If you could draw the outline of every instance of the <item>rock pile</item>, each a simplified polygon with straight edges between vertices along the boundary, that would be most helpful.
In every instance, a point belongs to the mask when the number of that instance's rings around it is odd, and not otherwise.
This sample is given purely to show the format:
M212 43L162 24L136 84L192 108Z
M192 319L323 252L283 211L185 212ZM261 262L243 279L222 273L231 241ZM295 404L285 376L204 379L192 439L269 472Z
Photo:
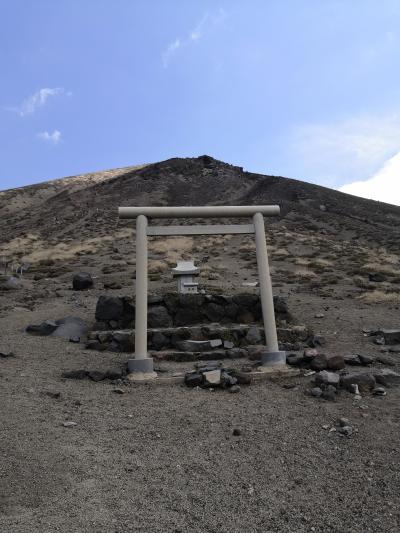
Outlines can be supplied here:
M211 389L218 388L230 390L228 392L235 393L240 392L240 385L249 385L251 382L251 376L247 373L238 369L224 368L215 363L210 362L208 365L198 366L196 369L185 374L185 384L190 388L198 387Z
M309 390L310 396L321 397L326 400L335 401L337 395L340 389L345 390L354 394L356 399L361 398L361 394L370 393L379 396L385 396L386 392L384 387L391 387L400 385L400 374L389 369L371 369L370 371L356 372L348 372L344 370L337 372L328 371L324 370L317 373L314 379L314 387Z

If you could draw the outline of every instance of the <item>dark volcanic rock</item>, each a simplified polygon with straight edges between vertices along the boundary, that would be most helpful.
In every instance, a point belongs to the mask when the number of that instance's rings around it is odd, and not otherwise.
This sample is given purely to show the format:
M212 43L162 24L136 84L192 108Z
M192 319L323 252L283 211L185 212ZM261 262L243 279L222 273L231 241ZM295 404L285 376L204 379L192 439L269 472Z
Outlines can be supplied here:
M388 387L400 385L400 374L390 369L383 369L379 370L375 370L373 374L378 384Z
M51 334L57 329L58 325L56 321L55 321L48 320L38 325L28 325L26 329L26 332L33 335L42 336L47 336Z
M70 379L75 379L80 380L85 379L88 375L88 371L84 370L76 370L72 371L68 371L63 373L62 376L63 378Z
M339 355L335 355L328 358L327 363L327 368L330 370L340 370L344 368L345 366L345 361L343 356Z
M74 291L75 290L84 290L92 287L93 285L93 280L90 274L85 272L76 273L73 277L72 283Z
M317 371L321 371L326 369L328 364L328 361L326 355L322 354L318 354L311 360L310 364L310 368Z
M118 321L122 318L124 310L124 304L122 298L118 297L108 296L100 296L97 303L96 307L95 316L97 321L109 321L113 320Z
M385 345L392 345L399 344L400 342L400 329L392 330L384 329L386 330L382 330L378 333L384 338Z
M152 328L171 327L172 325L172 318L167 311L166 307L159 305L150 306L148 312L148 327Z

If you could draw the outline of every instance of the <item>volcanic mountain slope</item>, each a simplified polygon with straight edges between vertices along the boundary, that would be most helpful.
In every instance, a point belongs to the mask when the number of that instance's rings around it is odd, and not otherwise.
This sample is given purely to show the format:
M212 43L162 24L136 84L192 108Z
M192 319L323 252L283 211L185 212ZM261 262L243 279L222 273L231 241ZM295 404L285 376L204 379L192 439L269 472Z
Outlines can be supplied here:
M357 296L362 295L372 300L381 298L397 301L400 281L398 254L400 247L400 208L351 196L326 188L287 178L255 174L206 156L195 158L176 158L158 163L88 174L0 192L0 256L4 262L17 264L25 262L30 264L29 274L37 280L44 276L56 278L83 267L106 281L122 282L134 275L134 241L132 237L133 221L118 221L117 206L137 205L215 205L280 204L281 217L266 220L269 247L272 255L274 281L280 284L295 284L300 290L312 288L331 293L341 289ZM249 237L235 236L215 237L153 239L150 248L150 280L157 286L170 283L170 268L179 257L192 257L203 266L202 275L206 283L216 281L235 285L254 278L255 257L253 240Z

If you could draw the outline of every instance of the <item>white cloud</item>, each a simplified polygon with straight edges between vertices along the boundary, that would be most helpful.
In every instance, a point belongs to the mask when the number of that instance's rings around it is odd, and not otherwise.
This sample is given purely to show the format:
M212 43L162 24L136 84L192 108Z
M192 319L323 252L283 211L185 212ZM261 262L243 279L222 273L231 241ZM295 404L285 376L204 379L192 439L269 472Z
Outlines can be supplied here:
M205 13L199 22L193 29L189 31L188 36L184 38L179 37L172 41L162 53L162 61L164 68L168 67L172 58L177 52L178 50L186 47L200 40L204 35L207 27L215 26L221 23L227 16L226 12L221 8L211 15L209 13Z
M165 51L163 52L162 57L163 64L164 68L167 68L169 64L171 58L174 54L180 47L181 46L181 42L179 38L176 39L176 40L169 44Z
M51 134L47 131L41 132L37 134L37 137L42 140L46 142L48 142L52 144L58 144L61 140L61 132L58 130L54 130Z
M289 142L290 156L296 158L298 166L302 168L302 174L310 179L317 180L331 186L337 186L344 181L366 179L384 163L391 155L400 149L400 115L395 114L381 117L371 116L354 117L343 121L325 125L317 124L307 124L296 128L293 132Z
M34 113L39 107L43 107L46 103L50 97L53 97L60 94L65 93L65 89L57 87L59 88L44 88L40 89L35 93L26 98L19 106L6 108L17 113L22 117ZM69 96L72 94L68 91L67 96Z
M400 150L396 155L390 158L377 173L370 178L364 181L356 181L340 188L340 191L350 194L366 198L393 204L400 205Z

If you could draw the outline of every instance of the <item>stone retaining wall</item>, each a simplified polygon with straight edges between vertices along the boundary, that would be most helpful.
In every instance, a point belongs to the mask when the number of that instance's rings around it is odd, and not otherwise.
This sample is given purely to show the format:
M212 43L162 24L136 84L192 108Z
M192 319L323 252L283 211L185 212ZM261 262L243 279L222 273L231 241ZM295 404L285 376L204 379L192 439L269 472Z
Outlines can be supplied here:
M169 293L161 296L149 296L148 321L148 328L163 328L212 323L229 324L250 324L262 321L261 303L258 295L246 293L240 293L232 296L218 295L184 294ZM98 330L105 330L135 328L135 306L133 298L125 296L119 297L105 295L100 297L97 303L95 316L97 321L93 329ZM275 315L278 325L294 323L288 309L287 304L284 298L275 295L274 300Z

